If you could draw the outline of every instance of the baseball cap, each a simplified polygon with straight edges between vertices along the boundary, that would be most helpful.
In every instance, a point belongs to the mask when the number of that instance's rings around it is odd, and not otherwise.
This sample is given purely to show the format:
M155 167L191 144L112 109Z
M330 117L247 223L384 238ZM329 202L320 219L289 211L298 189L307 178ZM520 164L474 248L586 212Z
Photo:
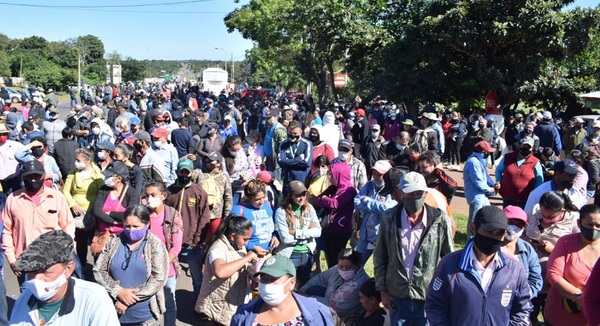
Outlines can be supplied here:
M400 180L399 186L403 193L411 193L417 191L428 191L428 188L425 179L423 175L417 172L409 172L403 176Z
M257 178L268 184L274 179L269 171L261 171L257 174Z
M485 141L481 141L477 143L476 143L474 147L475 151L480 152L494 152L495 150L490 144L489 142Z
M223 159L222 155L217 151L213 151L215 152L211 152L207 157L210 161L216 161L221 162Z
M582 124L586 122L580 117L576 117L574 120L575 123Z
M232 119L230 115L225 115L223 119L224 121L227 120L231 121Z
M164 128L158 128L154 130L151 135L156 138L168 137L169 135L169 131Z
M141 121L139 117L134 115L130 116L129 120L131 125L140 125Z
M54 264L68 262L72 260L73 242L73 238L62 230L55 230L43 234L30 243L17 259L15 263L15 270L22 272L35 272L47 269Z
M504 208L504 212L507 218L507 219L518 220L524 222L525 226L528 226L527 215L525 211L520 207L512 205L509 205Z
M414 124L414 123L411 119L407 119L402 122L405 125L413 126Z
M113 161L109 167L101 173L106 177L110 177L114 175L117 175L125 179L126 177L128 180L129 173L129 169L125 164L120 161Z
M373 170L375 170L382 175L388 172L392 167L392 166L389 161L385 160L378 160L380 161L376 161L374 165L370 168Z
M370 128L373 130L375 130L380 131L381 129L380 125L379 124L375 124Z
M354 145L352 141L345 139L341 139L338 144L338 148L344 148L342 149L352 150L354 146Z
M564 172L573 175L578 173L577 167L575 162L569 159L564 159L560 161L559 161L554 164L554 170L558 172Z
M41 175L45 174L44 166L39 161L34 159L23 164L22 165L21 172L21 176L25 176L33 174Z
M267 118L275 117L279 117L280 113L279 110L273 109L269 111L265 116Z
M186 171L192 172L194 169L194 165L193 161L187 158L182 158L184 159L179 160L177 167L177 171L188 170Z
M366 115L364 109L360 108L355 111L356 115L364 117Z
M547 120L551 120L552 118L552 113L548 111L544 111L542 114L542 119Z
M305 186L302 182L295 180L293 181L291 181L288 185L288 190L291 194L295 196L305 193L307 190Z
M233 100L229 100L228 103L229 104L234 104L234 101Z
M594 128L600 128L600 120L596 120L595 122L594 120L593 127Z
M115 148L114 144L112 142L106 141L104 141L96 145L97 149L103 150L107 150L111 152L114 152Z
M483 207L477 211L475 215L474 222L477 227L481 226L485 231L490 232L497 230L506 230L508 225L507 221L507 217L504 211L500 208L492 205L488 205Z
M437 115L435 113L429 112L425 112L418 118L426 118L430 120L434 120L434 121L438 120Z
M296 269L292 261L288 258L282 255L275 255L265 260L262 266L258 272L254 274L254 277L261 275L268 275L277 278L281 277L288 274L294 277L296 276Z
M534 146L534 142L533 138L527 137L519 140L519 145L527 144L531 146L532 147Z
M133 138L137 140L142 140L147 142L151 142L152 140L149 133L145 131L141 130L139 131L133 135Z

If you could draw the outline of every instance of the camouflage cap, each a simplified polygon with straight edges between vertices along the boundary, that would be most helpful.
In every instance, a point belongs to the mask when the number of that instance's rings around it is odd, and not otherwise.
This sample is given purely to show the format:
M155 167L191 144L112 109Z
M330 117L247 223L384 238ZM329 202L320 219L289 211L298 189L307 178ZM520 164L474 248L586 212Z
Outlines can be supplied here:
M65 232L61 230L55 230L43 234L33 241L17 259L15 263L15 270L22 272L34 272L43 270L55 264L71 261L73 248L73 238Z

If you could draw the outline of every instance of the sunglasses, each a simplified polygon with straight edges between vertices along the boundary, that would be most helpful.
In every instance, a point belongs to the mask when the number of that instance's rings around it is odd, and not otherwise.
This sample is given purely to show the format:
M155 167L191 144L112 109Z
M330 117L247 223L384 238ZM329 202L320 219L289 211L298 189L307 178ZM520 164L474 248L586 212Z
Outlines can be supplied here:
M293 195L297 198L303 197L307 196L307 191L305 191L299 194L295 195Z

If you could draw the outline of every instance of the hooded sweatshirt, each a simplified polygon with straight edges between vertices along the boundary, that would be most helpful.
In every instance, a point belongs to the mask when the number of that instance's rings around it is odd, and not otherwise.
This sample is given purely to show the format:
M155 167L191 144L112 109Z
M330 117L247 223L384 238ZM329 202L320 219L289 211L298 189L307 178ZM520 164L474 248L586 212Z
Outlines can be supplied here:
M319 134L321 135L321 140L329 145L332 149L334 153L334 157L338 157L338 152L337 147L342 137L341 131L339 127L335 123L335 117L334 112L328 111L324 113L323 122L323 132Z
M311 175L315 173L318 167L315 166L315 161L317 157L321 155L325 155L330 163L337 156L333 150L331 146L323 141L325 130L323 126L319 125L315 125L310 128L312 129L316 129L319 135L320 144L315 146L313 143L313 151L311 165L310 173Z
M351 176L351 168L347 163L344 162L331 165L331 172L333 179L333 187L325 191L322 195L317 198L316 202L317 206L333 210L329 218L333 221L324 233L339 234L346 234L352 232L352 219L354 208L354 204L353 200L357 193L352 183Z

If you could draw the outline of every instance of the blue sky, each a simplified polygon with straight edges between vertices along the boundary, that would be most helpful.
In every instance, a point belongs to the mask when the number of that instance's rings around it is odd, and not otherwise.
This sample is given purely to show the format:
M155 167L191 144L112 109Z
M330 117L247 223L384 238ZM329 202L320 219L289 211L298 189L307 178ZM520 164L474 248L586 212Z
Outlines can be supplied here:
M148 6L129 8L107 8L113 6L183 2L193 2L189 0L128 0L124 1L110 0L99 1L81 0L55 0L51 1L33 0L10 1L10 3L58 6L105 6L105 9L76 9L23 7L0 4L0 12L4 12L4 19L0 20L0 32L11 38L23 38L34 35L41 36L52 42L89 34L98 36L104 43L106 52L116 51L125 56L130 56L137 59L155 59L178 60L194 59L229 60L232 53L235 60L242 60L246 50L252 47L252 42L244 39L238 32L228 33L223 20L228 13L251 0L241 0L238 4L231 0L201 0L191 3L163 6ZM598 5L598 0L577 0L574 5L589 7ZM215 50L219 48L226 50Z

